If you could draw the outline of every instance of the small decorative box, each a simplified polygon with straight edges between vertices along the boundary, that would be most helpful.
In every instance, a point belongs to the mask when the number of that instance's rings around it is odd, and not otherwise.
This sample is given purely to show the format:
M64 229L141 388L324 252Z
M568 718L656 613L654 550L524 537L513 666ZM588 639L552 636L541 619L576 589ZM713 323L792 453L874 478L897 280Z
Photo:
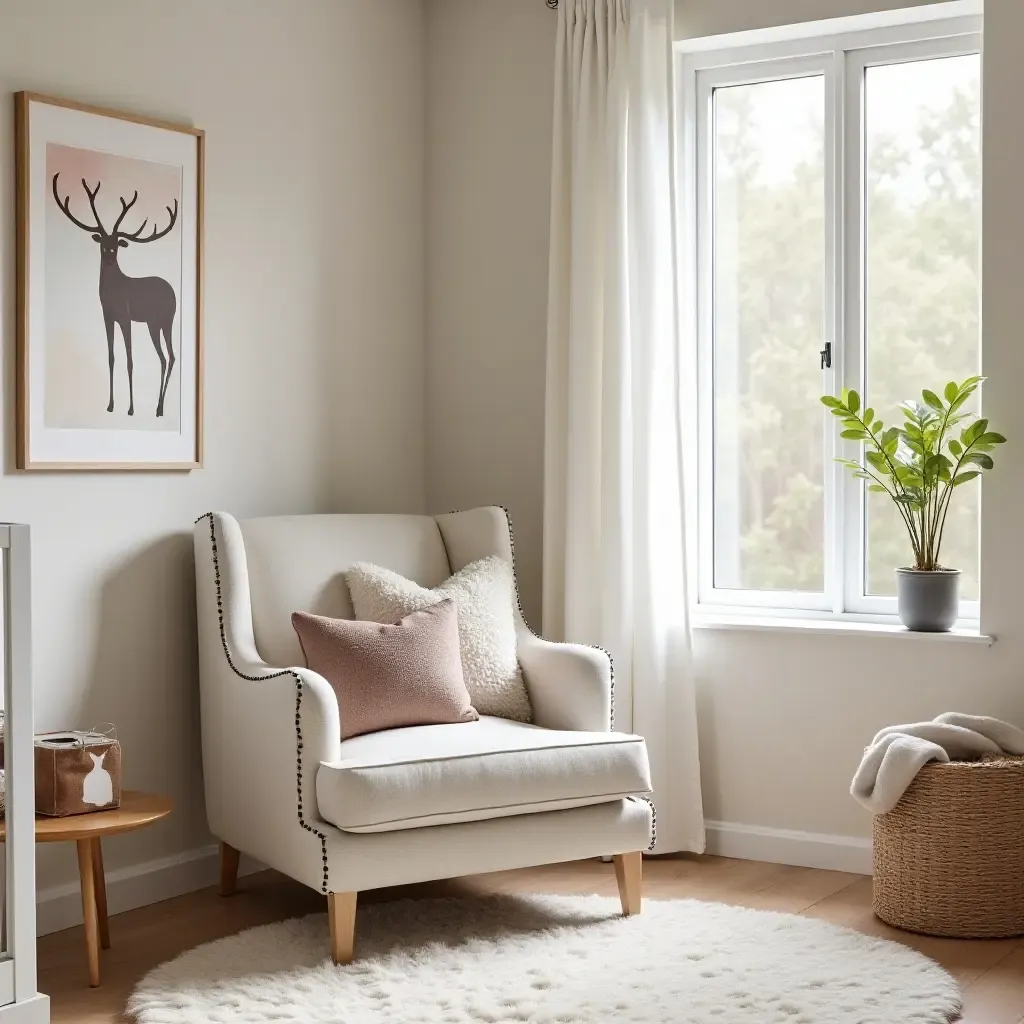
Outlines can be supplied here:
M98 731L48 733L36 735L34 743L35 765L35 796L37 813L48 816L66 816L114 808L120 805L121 779L121 748L116 738Z

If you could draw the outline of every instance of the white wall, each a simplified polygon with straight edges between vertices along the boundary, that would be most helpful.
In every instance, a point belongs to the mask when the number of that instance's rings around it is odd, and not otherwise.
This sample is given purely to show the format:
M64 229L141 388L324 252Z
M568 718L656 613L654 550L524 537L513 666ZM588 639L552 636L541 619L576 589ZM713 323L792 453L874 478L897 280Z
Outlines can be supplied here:
M862 747L880 726L953 709L1004 716L1024 724L1024 634L1017 585L1024 569L1024 548L1013 530L1024 502L1024 405L1014 399L1020 377L1019 267L1024 266L1024 143L1017 110L1024 83L1017 45L1024 36L1024 11L1017 0L988 0L985 65L985 332L986 408L1011 440L985 493L983 570L985 624L1000 640L990 648L920 640L701 631L696 642L700 687L702 780L707 818L751 826L853 836L868 835L870 819L846 794ZM438 508L483 501L507 501L513 509L527 606L536 622L539 596L544 346L553 51L556 17L540 0L432 0L428 9L429 189L428 418L431 430L429 502ZM882 0L679 0L678 27L686 35L709 34L860 13L892 6Z
M125 784L170 793L179 807L167 824L107 843L107 867L118 868L207 843L200 780L191 524L211 507L241 514L367 509L421 511L425 506L423 374L423 17L419 0L181 0L139 3L132 0L0 0L0 330L3 346L2 426L5 439L0 518L31 523L34 543L35 693L38 729L116 723L123 746ZM27 89L191 123L206 129L206 466L190 474L22 474L14 470L14 263L12 91ZM39 882L42 889L74 875L73 847L44 849Z

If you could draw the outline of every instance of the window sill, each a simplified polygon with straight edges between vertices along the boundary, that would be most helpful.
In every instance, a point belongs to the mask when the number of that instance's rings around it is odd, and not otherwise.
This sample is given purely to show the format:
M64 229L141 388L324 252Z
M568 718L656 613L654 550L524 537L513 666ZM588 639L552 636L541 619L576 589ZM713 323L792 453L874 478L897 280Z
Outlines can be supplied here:
M761 632L804 633L847 637L867 635L931 643L965 643L991 646L995 641L995 637L981 633L976 624L968 623L958 624L952 631L944 633L913 632L896 621L864 621L855 619L775 617L767 615L739 615L726 611L699 610L694 613L691 625L696 630L715 630Z

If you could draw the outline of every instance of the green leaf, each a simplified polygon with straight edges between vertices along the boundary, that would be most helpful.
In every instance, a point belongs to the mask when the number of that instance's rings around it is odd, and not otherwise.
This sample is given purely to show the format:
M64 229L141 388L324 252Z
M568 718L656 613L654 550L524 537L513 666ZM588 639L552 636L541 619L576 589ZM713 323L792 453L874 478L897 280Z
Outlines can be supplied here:
M951 381L946 384L944 391L944 397L948 403L953 403L957 397L960 389L955 381Z
M975 392L976 388L972 386L961 392L950 405L950 411L954 412L963 406L970 397Z
M884 425L882 420L878 419L872 424L871 429L872 433L877 434L883 429Z
M994 465L993 459L989 455L978 452L972 452L964 458L963 462L980 466L983 469L992 469Z
M891 475L892 471L884 455L874 450L866 450L865 457L872 467L884 475Z
M950 439L947 446L954 456L959 457L964 450L962 445L956 439Z
M976 421L972 424L962 433L961 438L963 440L966 434L966 444L970 445L987 430L988 424L988 419L982 418Z
M887 488L881 485L876 483L868 484L867 491L874 493L890 493Z
M846 394L846 404L848 409L853 413L857 413L860 408L860 398L858 394L855 390L849 390Z
M821 403L830 409L834 410L837 409L842 408L842 404L840 400L834 396L830 395L825 395L820 398Z
M980 471L976 471L972 470L958 474L956 478L953 481L952 486L959 486L981 475Z
M840 436L845 439L856 440L863 440L869 438L869 434L861 428L853 428L842 431Z
M947 477L952 464L948 458L942 454L931 454L924 460L924 474L926 483L934 483L934 481L943 479Z
M922 391L922 397L926 405L937 411L942 412L946 410L942 402L935 393L927 389Z
M921 474L910 468L897 464L896 471L897 480L905 487L920 487L924 484Z
M987 444L992 445L1006 443L1006 438L1002 435L995 432L985 432L975 440L977 444Z

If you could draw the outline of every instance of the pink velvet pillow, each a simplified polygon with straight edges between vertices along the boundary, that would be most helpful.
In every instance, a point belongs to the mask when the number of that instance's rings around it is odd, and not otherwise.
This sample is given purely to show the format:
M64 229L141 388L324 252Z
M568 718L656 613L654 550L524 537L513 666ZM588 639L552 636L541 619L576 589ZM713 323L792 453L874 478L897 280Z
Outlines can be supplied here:
M405 726L470 722L479 717L471 702L462 671L456 604L450 599L408 615L395 624L329 618L298 611L291 616L309 668L323 676L332 686L338 699L343 739L366 733Z

